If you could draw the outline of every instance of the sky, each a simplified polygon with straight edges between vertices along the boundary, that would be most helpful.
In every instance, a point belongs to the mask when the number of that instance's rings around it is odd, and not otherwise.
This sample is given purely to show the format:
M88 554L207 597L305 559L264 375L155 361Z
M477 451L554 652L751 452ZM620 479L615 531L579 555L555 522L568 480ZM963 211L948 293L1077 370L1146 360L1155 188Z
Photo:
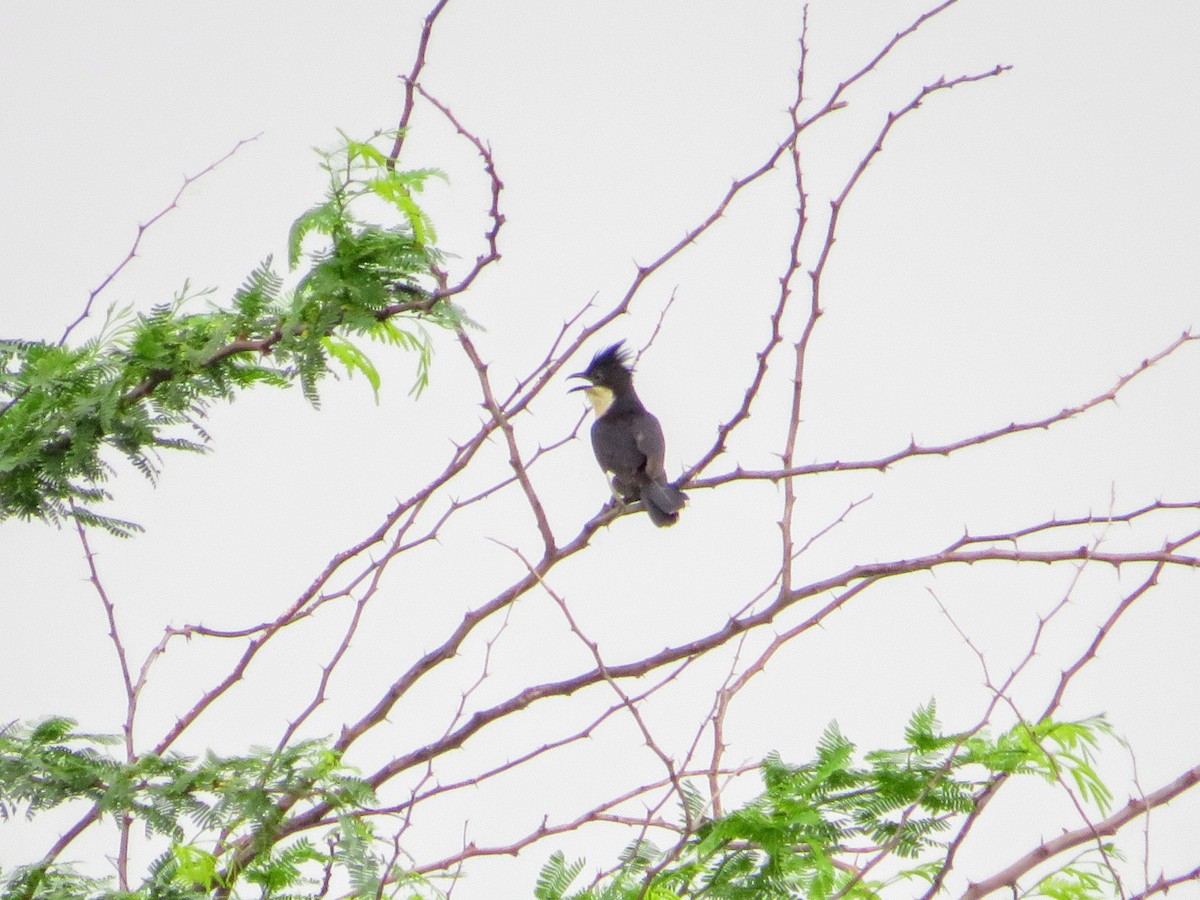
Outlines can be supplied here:
M962 0L902 45L805 139L806 187L818 218L893 110L939 79L1011 66L1003 75L936 94L898 124L843 210L810 354L797 462L861 459L1053 414L1099 394L1196 323L1200 217L1194 62L1200 7L1163 0L1139 3ZM139 226L168 206L183 182L250 138L144 234L137 255L104 292L77 337L93 336L109 303L144 310L190 285L221 301L267 256L283 259L289 223L322 195L314 148L395 127L425 5L400 2L166 4L9 3L0 12L0 335L54 341L128 251ZM421 83L491 148L503 185L501 259L460 299L495 384L509 387L546 353L563 323L592 300L595 319L625 293L636 272L710 214L732 181L757 168L787 134L802 16L795 2L490 3L451 0L435 30ZM134 541L92 538L129 649L140 660L171 623L236 627L266 619L443 465L451 441L468 436L483 416L470 370L449 334L437 333L432 387L419 400L407 396L412 360L371 348L387 379L379 405L361 378L330 383L316 412L295 392L249 394L210 418L213 454L167 459L156 489L119 465L111 511L147 526ZM803 760L831 718L864 746L895 742L914 707L936 695L948 729L970 725L988 699L973 645L1003 674L1023 656L1037 622L1071 587L1072 599L1021 685L1031 709L1138 573L1027 571L960 567L903 582L842 612L772 662L732 715L730 758L749 762L772 750ZM1199 350L1189 345L1079 420L946 458L798 482L798 532L814 535L860 504L796 563L796 578L816 580L848 565L932 552L963 533L999 532L1053 518L1197 497ZM639 393L664 424L672 474L697 459L741 396L779 287L796 200L786 167L750 187L695 246L648 281L631 310L580 352L576 372L595 349L622 338L639 348L663 325L638 367ZM678 528L660 533L638 517L619 520L553 582L608 659L630 659L716 628L769 582L779 551L780 489L763 482L694 492ZM0 524L0 721L67 713L94 731L117 731L124 710L112 650L75 531L27 523ZM1105 712L1134 749L1142 786L1157 786L1197 762L1196 580L1175 573L1125 621L1067 706L1069 716ZM518 496L458 525L385 585L380 615L312 729L332 734L467 610L521 571L507 544L538 549ZM414 853L449 853L464 840L504 841L508 824L562 816L629 769L654 771L628 721L567 753L563 766L449 803L414 835ZM456 273L482 253L490 196L477 154L429 104L419 104L401 166L442 168L449 177L422 195ZM189 752L273 741L314 678L330 637L316 629L260 668L184 744ZM806 91L816 105L931 3L812 0L808 13ZM546 596L514 609L478 699L493 702L525 678L564 677L587 662ZM149 742L231 662L229 646L173 647L143 699L141 730ZM536 478L555 528L573 536L607 496L584 435L548 459ZM763 410L712 473L777 465L790 387L784 365L773 367ZM395 717L385 742L445 725L439 714L478 675L483 640L464 650L461 667ZM488 861L454 896L528 896L531 873L558 844L543 841L514 863ZM571 433L583 410L565 384L547 392L518 431L527 451ZM653 711L664 741L693 733L726 657ZM997 825L977 866L1054 832L1056 798L1031 834ZM448 759L444 779L521 748L519 728ZM1161 813L1155 863L1187 863L1172 821L1195 821L1196 799ZM592 831L561 844L602 864L628 837ZM1129 754L1117 746L1105 760L1122 800L1129 791ZM566 705L531 715L535 732L587 714ZM7 823L4 838L42 846L30 825ZM802 328L802 301L783 323L788 343ZM1112 542L1158 540L1151 530L1112 533ZM972 641L966 646L937 606L936 596ZM506 449L496 446L487 472L503 471ZM801 246L809 269L820 242Z

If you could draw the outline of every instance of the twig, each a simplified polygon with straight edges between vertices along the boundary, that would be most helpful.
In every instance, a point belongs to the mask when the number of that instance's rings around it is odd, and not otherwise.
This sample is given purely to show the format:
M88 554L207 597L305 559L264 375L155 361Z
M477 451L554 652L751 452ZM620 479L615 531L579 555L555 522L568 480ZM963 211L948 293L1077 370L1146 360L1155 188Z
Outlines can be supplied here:
M487 252L479 255L469 272L454 285L445 288L439 292L439 298L448 298L466 291L484 268L500 260L501 256L498 246L498 237L506 218L500 210L500 195L504 185L497 173L492 149L473 133L464 127L447 106L431 95L421 84L409 81L409 90L412 86L453 125L457 132L474 145L483 160L484 168L491 184L491 202L488 212L492 225L483 235L488 247Z
M183 195L192 184L211 172L235 154L245 145L261 138L261 133L252 137L239 140L235 146L223 156L193 175L184 177L183 182L169 204L145 222L138 225L134 240L124 259L91 291L83 309L79 316L68 325L58 340L58 345L63 345L77 326L89 317L94 301L136 256L145 233L172 210L176 209Z
M401 152L415 104L415 85L424 68L433 28L438 17L447 5L450 0L439 0L429 14L425 17L412 68L407 76L402 76L405 86L405 95L403 107L396 129L397 135L391 151L388 156L388 168L393 170Z
M1031 850L991 877L971 885L961 896L963 900L977 900L1003 888L1015 888L1017 881L1034 868L1064 852L1100 837L1113 835L1128 823L1152 809L1166 804L1200 782L1200 765L1186 771L1170 783L1142 798L1132 799L1118 812L1090 826L1063 833Z

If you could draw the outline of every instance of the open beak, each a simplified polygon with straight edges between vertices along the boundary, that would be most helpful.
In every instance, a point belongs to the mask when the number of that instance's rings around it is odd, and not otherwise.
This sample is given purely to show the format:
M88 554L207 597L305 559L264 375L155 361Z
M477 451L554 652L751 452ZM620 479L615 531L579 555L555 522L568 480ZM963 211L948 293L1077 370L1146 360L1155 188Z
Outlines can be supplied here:
M586 379L588 383L571 388L568 392L585 391L592 387L593 385L585 373L574 373L566 377L569 378L577 378Z

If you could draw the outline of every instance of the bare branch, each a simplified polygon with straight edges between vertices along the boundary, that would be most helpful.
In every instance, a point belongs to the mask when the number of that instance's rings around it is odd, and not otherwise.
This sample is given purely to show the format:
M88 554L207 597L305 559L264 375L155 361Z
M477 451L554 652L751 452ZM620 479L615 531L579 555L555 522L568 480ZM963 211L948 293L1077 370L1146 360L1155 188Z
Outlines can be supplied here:
M1160 893L1165 894L1169 892L1171 888L1193 881L1200 881L1200 867L1196 867L1190 871L1177 876L1170 877L1160 874L1157 880L1145 890L1129 896L1126 900L1143 900Z
M58 342L60 346L64 344L76 327L89 317L95 300L136 256L146 232L169 213L177 208L184 194L191 185L211 172L234 155L246 144L257 141L261 134L238 141L236 145L223 156L193 175L184 177L183 182L169 204L145 222L138 225L134 240L126 256L90 293L84 308L77 318L67 325Z
M429 14L425 17L412 68L407 76L402 76L405 84L405 94L403 108L396 129L397 135L392 149L388 156L389 168L394 168L401 152L410 123L415 104L416 83L424 69L433 28L438 17L447 5L450 0L439 0Z
M498 247L498 235L506 220L499 207L500 194L504 186L497 173L491 148L472 132L467 130L447 107L426 91L424 87L416 82L415 87L426 100L439 110L461 135L474 145L482 158L491 186L491 203L488 214L492 224L484 236L488 249L486 253L479 255L471 269L458 283L439 292L439 298L448 298L467 290L484 268L500 260L501 256ZM414 82L409 82L410 88Z
M1200 782L1200 765L1181 774L1173 781L1143 798L1132 799L1119 811L1092 826L1070 831L1041 844L989 878L973 884L961 895L962 900L976 900L1003 888L1016 888L1017 881L1038 866L1069 850L1103 836L1112 836L1130 822L1152 809L1166 804Z
M530 480L511 424L494 397L487 372L487 366L481 359L472 342L461 328L458 333L459 341L475 368L484 398L484 404L503 434L509 450L509 462L529 503L542 539L545 557L549 558L554 554L555 540L543 506Z
M715 487L732 481L755 480L779 481L783 479L829 472L872 470L884 471L898 462L925 456L947 456L955 452L1023 432L1048 428L1074 418L1105 403L1114 401L1119 393L1139 376L1167 358L1184 346L1200 338L1200 335L1185 331L1182 335L1157 353L1142 360L1137 367L1123 375L1107 390L1087 400L1040 419L1017 422L942 444L930 445L919 445L914 441L907 447L885 456L870 460L820 463L773 470L749 470L739 467L727 474L690 481L689 488Z

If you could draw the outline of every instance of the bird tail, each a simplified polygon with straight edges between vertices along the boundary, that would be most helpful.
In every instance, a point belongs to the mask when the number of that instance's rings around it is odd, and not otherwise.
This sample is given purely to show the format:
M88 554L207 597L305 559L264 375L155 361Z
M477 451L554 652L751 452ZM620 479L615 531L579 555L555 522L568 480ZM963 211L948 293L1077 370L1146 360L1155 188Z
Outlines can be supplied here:
M667 527L675 524L679 519L678 513L686 504L686 495L675 487L665 482L647 481L641 488L640 494L652 522L659 527Z

